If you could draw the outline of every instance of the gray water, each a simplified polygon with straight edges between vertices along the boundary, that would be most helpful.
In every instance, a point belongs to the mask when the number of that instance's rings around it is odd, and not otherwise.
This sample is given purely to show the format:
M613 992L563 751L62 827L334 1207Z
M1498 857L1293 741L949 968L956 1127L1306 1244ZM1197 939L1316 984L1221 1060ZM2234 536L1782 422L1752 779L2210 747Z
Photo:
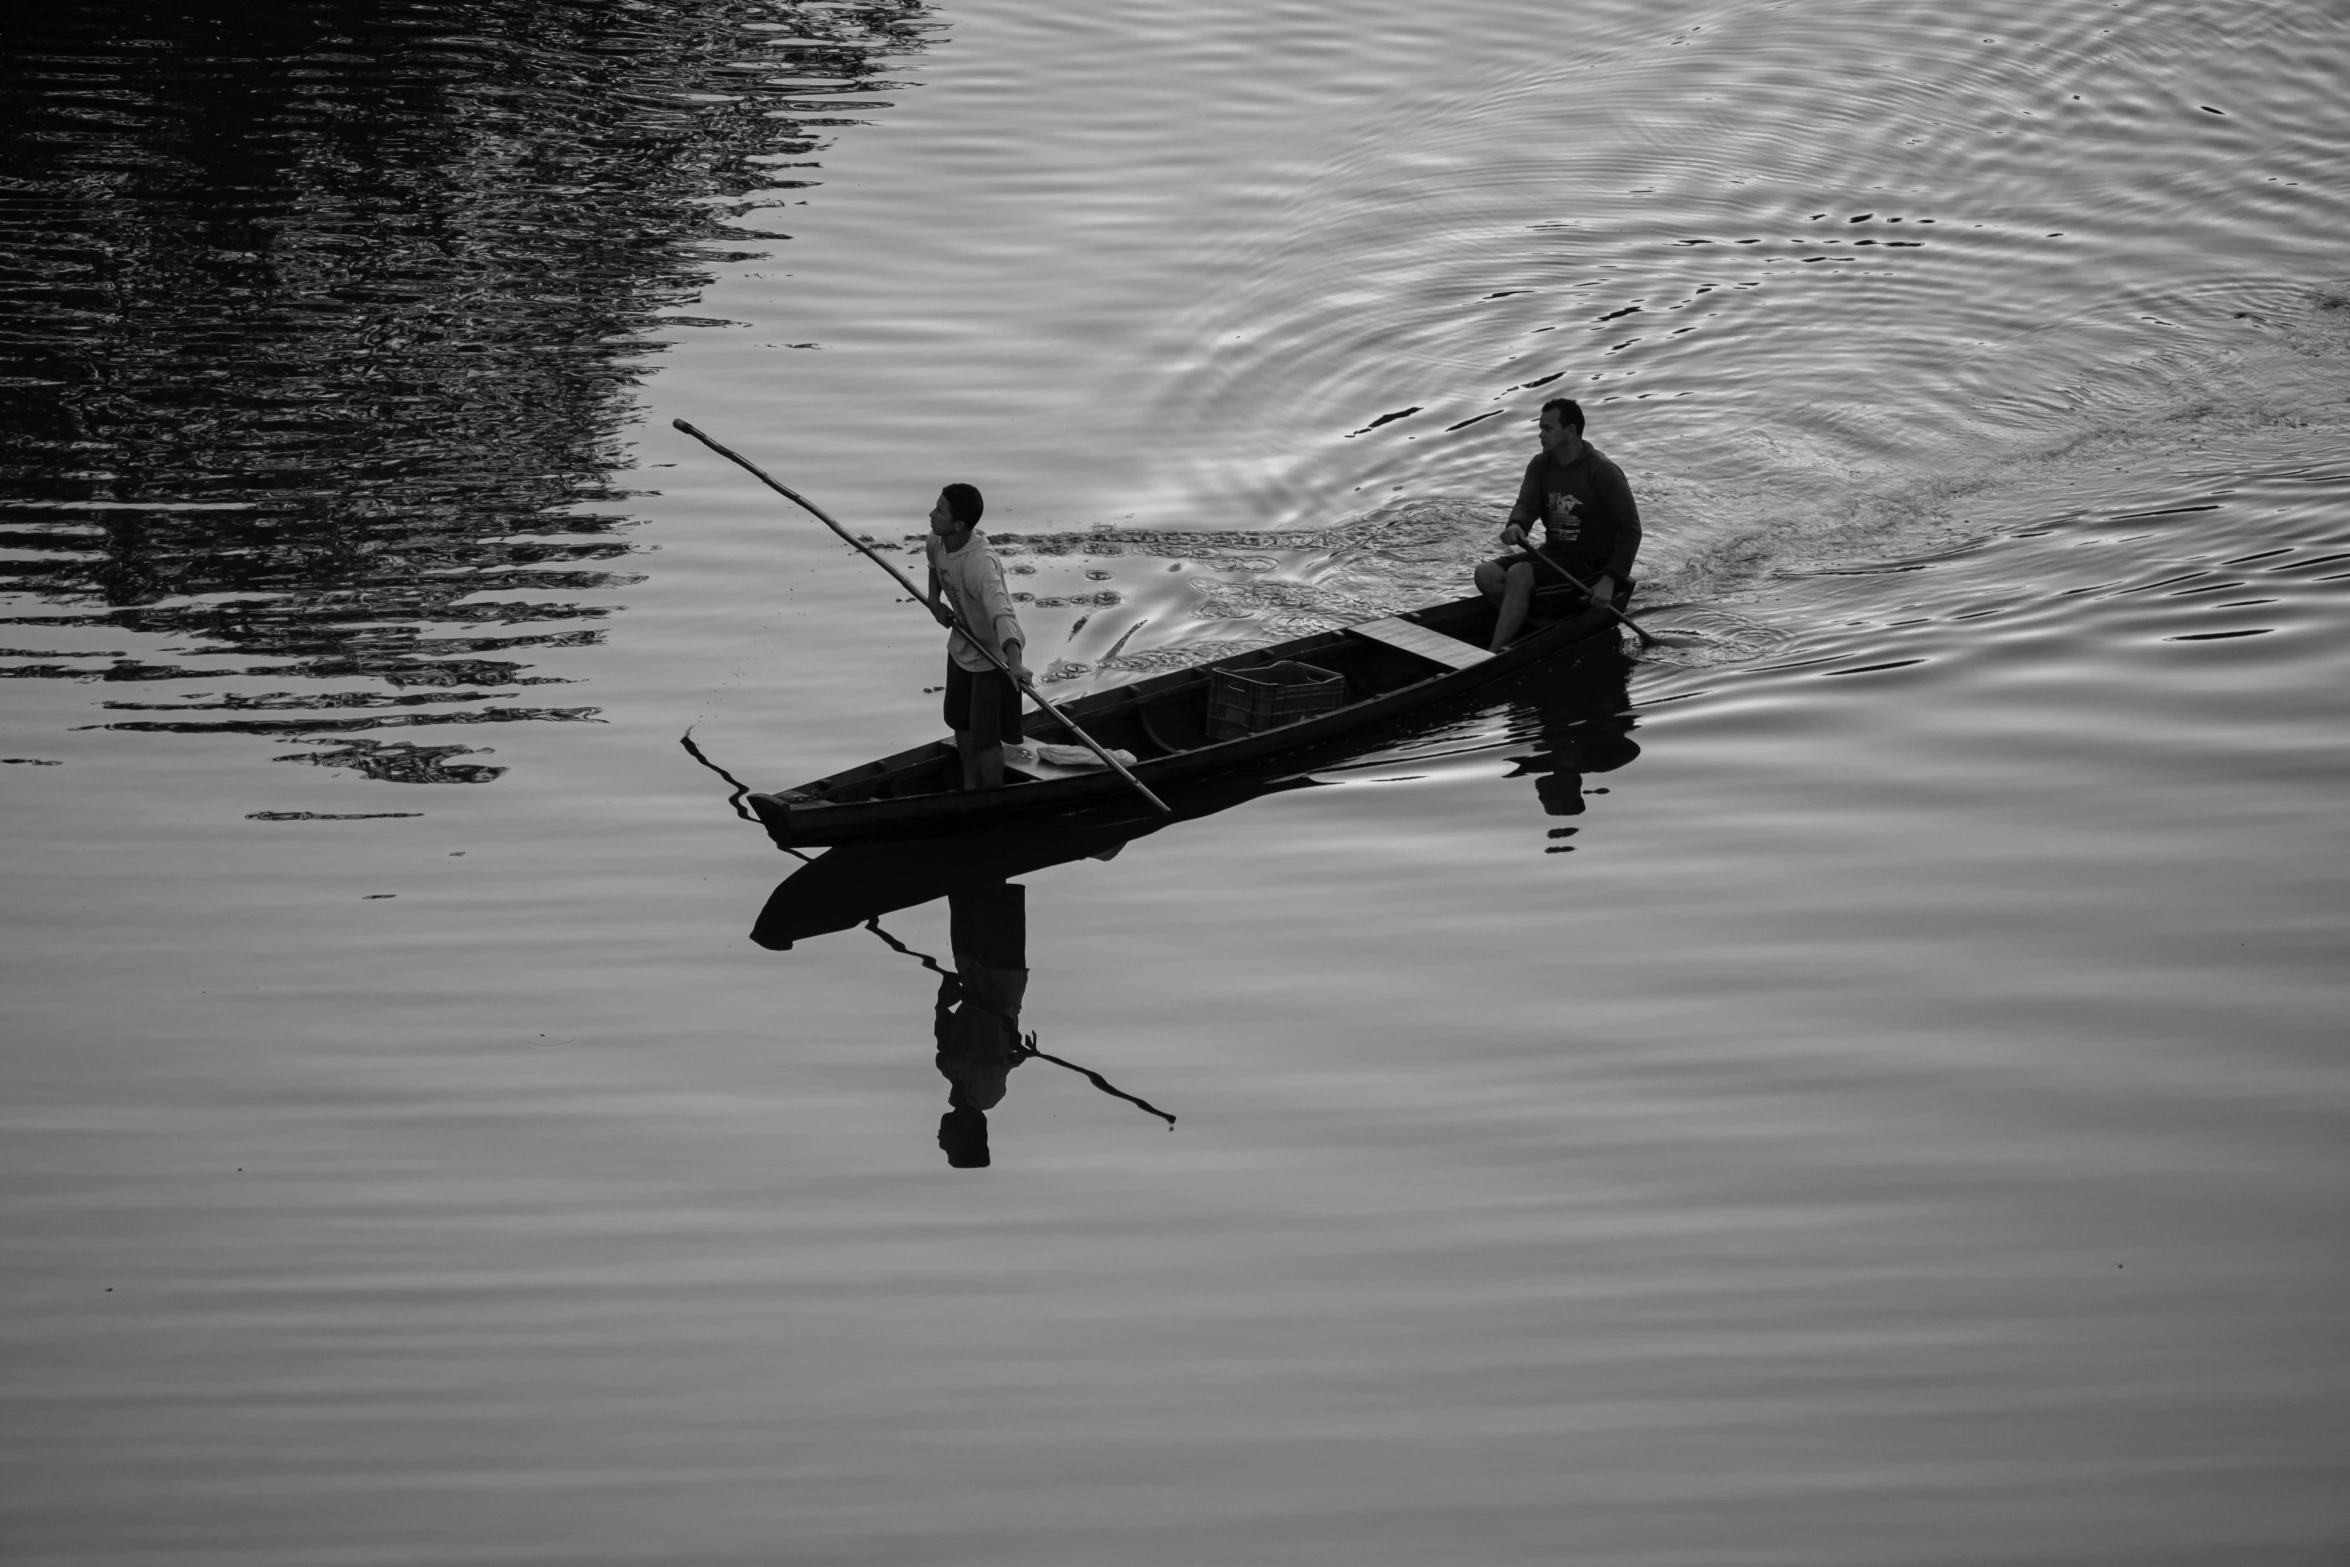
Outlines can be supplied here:
M69 7L5 34L0 535L6 861L0 1551L10 1563L863 1563L2339 1564L2350 1556L2350 1067L2343 1054L2350 594L2350 16L2334 5L1460 4L369 6L322 1L203 20L144 5ZM1579 661L1382 735L1283 789L1027 875L1025 1030L1178 1119L1173 1129L1041 1059L1013 1071L984 1171L946 1166L932 1031L950 917L937 900L768 951L745 935L797 862L773 850L678 739L756 788L789 785L937 734L938 634L854 554L667 424L688 417L886 545L914 533L942 481L977 482L1059 693L1452 595L1493 538L1545 397L1570 392L1648 521L1640 608L1693 645Z

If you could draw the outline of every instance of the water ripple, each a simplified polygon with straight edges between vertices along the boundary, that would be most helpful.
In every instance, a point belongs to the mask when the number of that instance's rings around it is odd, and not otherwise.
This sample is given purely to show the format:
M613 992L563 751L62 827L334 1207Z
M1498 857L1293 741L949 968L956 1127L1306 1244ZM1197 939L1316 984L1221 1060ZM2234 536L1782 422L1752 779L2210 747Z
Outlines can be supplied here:
M435 686L480 708L420 722L526 722L590 711L499 706L465 686L539 684L528 661L449 657L492 644L424 633L437 622L557 622L576 629L497 642L499 650L594 646L617 599L642 581L626 489L613 481L632 387L665 332L730 326L689 310L724 244L816 182L776 177L773 162L812 168L821 111L886 108L884 67L921 51L919 6L853 15L819 5L717 5L671 16L449 3L368 21L325 11L244 14L217 25L112 6L57 12L14 34L5 57L9 180L0 284L12 306L0 403L0 532L11 622L29 628L109 624L153 650L273 656L269 676ZM239 673L124 661L105 679L221 678ZM33 650L9 675L81 674ZM111 724L153 733L299 726Z

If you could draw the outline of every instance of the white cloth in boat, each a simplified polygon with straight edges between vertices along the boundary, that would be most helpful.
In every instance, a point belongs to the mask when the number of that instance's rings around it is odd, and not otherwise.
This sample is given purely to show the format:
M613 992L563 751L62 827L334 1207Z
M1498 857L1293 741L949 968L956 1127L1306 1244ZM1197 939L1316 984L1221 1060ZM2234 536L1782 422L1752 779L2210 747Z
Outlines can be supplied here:
M1068 770L1102 769L1105 765L1093 752L1082 746L1045 743L1009 745L1004 748L1007 761L1015 765L1030 765L1041 763L1052 768ZM1136 765L1137 758L1127 750L1111 749L1109 753L1122 765L1130 768Z

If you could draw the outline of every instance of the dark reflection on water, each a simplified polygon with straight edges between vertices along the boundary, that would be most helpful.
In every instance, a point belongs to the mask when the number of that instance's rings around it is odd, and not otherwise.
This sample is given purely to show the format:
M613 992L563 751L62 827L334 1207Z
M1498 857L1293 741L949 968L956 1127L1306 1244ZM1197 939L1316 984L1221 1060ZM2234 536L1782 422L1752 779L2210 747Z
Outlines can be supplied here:
M1000 1103L1008 1089L1010 1073L1034 1050L1033 1040L1022 1036L1018 1020L1028 984L1025 887L997 881L959 890L949 897L953 972L941 974L935 1009L936 1067L950 1085L948 1111L942 1116L937 1139L950 1164L961 1169L991 1164L986 1113Z
M1080 1073L1105 1093L1174 1125L1176 1117L1117 1087L1099 1073L1041 1049L1036 1033L1022 1033L1019 1020L1028 985L1026 888L1006 878L1082 858L1113 860L1126 843L1157 829L1151 822L1122 825L992 834L969 839L838 848L813 861L774 890L753 931L753 941L774 950L789 950L795 941L862 925L881 941L939 977L934 1006L935 1065L949 1085L949 1100L938 1129L938 1145L957 1169L991 1165L987 1113L1003 1101L1013 1069L1038 1058ZM943 897L949 905L951 967L901 941L880 925L881 916ZM1294 779L1249 790L1248 797L1304 782Z
M1629 736L1634 724L1628 687L1629 663L1613 648L1584 654L1569 679L1535 685L1520 696L1536 738L1536 749L1517 759L1509 777L1534 777L1537 797L1547 816L1574 817L1584 813L1584 775L1611 772L1638 758L1641 749ZM1557 842L1576 833L1576 827L1552 829L1550 852L1566 852L1572 846Z
M40 8L15 17L0 50L0 355L0 574L20 595L8 620L165 635L199 666L107 652L14 648L10 675L123 681L294 677L364 682L361 691L265 692L172 706L201 720L121 719L119 728L287 733L422 724L592 718L593 708L483 705L530 683L529 650L596 643L615 601L578 599L628 586L626 519L579 509L626 499L613 480L631 383L691 302L731 236L766 233L742 215L794 199L839 108L877 106L885 57L922 47L925 6L421 4L314 3L196 8L134 3ZM302 757L414 781L473 781L498 771L412 765L418 747L350 746ZM346 709L344 718L255 716Z
M751 935L756 944L788 951L796 942L862 925L883 942L938 976L934 1021L935 1065L950 1087L937 1135L940 1148L955 1168L984 1168L992 1163L986 1114L1003 1100L1012 1070L1031 1059L1044 1059L1080 1072L1105 1092L1174 1124L1175 1117L1111 1084L1096 1072L1041 1050L1035 1033L1022 1034L1019 1017L1028 985L1026 888L1007 878L1083 858L1112 860L1128 842L1158 829L1154 821L982 835L969 839L839 847L813 860L773 891ZM900 941L880 924L881 916L943 898L949 905L951 966ZM1303 779L1288 779L1197 799L1186 816L1206 815L1242 799L1302 784Z
M1153 823L1111 823L1093 826L992 833L963 839L932 839L836 847L811 860L775 888L755 922L751 940L771 950L786 951L815 937L856 928L896 912L932 902L965 887L1004 880L1087 857L1109 859L1134 838L1156 829Z
M1174 1124L1177 1118L1076 1063L1045 1052L1019 1025L1029 981L1027 888L1010 880L1084 859L1112 861L1132 842L1276 793L1317 786L1314 775L1295 772L1235 778L1172 794L1173 815L1075 821L1058 827L837 847L809 860L774 889L755 922L751 940L773 951L860 927L938 977L934 1014L935 1065L950 1087L938 1144L956 1168L992 1164L987 1115L1007 1094L1012 1070L1041 1058L1086 1075L1102 1091ZM1627 683L1631 665L1619 647L1602 643L1575 649L1511 687L1501 707L1515 757L1508 778L1532 777L1541 811L1552 817L1582 815L1585 775L1618 770L1639 756ZM948 902L951 962L919 951L884 929L883 917L942 899ZM1326 770L1343 770L1366 755L1357 736L1347 753L1304 758ZM1547 853L1566 852L1569 827L1551 830Z

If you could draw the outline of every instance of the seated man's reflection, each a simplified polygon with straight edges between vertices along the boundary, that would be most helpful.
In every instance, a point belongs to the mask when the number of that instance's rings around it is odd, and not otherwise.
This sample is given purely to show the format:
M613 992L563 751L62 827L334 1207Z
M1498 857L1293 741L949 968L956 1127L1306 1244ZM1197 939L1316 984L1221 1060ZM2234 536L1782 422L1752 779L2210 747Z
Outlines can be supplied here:
M999 881L958 890L949 895L951 952L955 972L941 976L935 1010L936 1066L950 1084L949 1109L940 1121L938 1140L952 1167L985 1167L991 1163L986 1112L1004 1099L1010 1071L1033 1052L1033 1042L1022 1038L1017 1024L1027 985L1025 887Z
M1640 755L1640 746L1629 736L1634 724L1626 678L1627 665L1617 649L1607 648L1578 656L1570 668L1578 678L1558 681L1536 689L1526 701L1533 710L1538 749L1516 761L1508 777L1533 777L1543 812L1556 818L1584 814L1584 775L1618 770ZM1571 835L1574 829L1556 829L1553 838Z

